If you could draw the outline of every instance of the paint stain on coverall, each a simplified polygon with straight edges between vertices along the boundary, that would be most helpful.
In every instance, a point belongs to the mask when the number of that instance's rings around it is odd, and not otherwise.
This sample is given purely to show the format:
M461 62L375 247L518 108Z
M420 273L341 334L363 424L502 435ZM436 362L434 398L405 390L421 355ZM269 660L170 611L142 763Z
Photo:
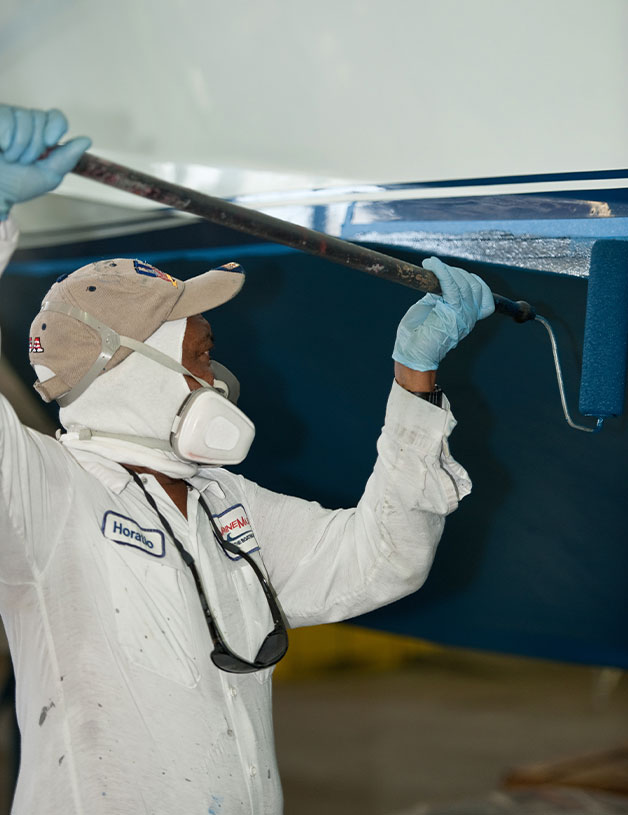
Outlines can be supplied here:
M43 706L39 719L39 726L42 726L46 719L49 710L50 710L56 706L52 700L48 706Z
M218 815L221 809L224 798L219 795L212 795L212 803L208 810L208 815Z

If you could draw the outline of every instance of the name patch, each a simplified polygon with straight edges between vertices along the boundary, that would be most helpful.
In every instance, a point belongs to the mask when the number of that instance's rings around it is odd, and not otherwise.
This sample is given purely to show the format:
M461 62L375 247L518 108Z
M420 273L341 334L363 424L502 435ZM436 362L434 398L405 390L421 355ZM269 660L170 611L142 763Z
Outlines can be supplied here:
M249 519L242 504L237 504L223 512L214 516L222 535L225 539L241 548L248 554L260 550L253 533ZM225 553L231 560L239 560L242 558L225 551Z
M155 557L165 557L165 540L164 533L160 530L143 528L133 520L112 511L107 511L103 517L102 528L103 536L121 545L131 546L141 550Z

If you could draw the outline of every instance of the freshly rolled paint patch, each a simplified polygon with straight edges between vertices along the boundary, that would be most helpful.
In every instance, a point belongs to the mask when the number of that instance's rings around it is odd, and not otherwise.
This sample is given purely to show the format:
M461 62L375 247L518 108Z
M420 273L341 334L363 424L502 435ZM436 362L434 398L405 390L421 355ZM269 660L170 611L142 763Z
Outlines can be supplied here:
M242 504L236 504L223 512L214 516L222 535L225 539L241 548L248 554L260 550L253 532L246 512ZM225 554L233 560L240 560L241 558L225 551Z
M161 530L143 528L133 520L112 511L107 511L103 517L102 528L103 536L119 544L133 547L145 552L150 555L161 558L165 556L165 539L164 534Z

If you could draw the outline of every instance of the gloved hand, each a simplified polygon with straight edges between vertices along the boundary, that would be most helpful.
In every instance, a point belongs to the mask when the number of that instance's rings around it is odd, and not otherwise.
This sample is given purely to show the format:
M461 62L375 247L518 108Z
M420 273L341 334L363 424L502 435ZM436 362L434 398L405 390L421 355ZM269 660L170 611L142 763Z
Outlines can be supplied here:
M436 370L441 360L463 338L469 334L478 319L482 319L492 314L495 308L493 297L489 287L476 275L455 267L450 267L434 256L422 262L423 268L433 272L439 280L443 296L429 293L409 309L399 324L392 358L412 369L420 371Z
M64 114L57 110L43 111L0 105L0 219L6 218L13 204L34 198L57 187L66 173L74 167L83 153L91 144L91 139L84 137L76 138L54 150L45 159L38 159L46 149L57 144L67 130L68 124Z

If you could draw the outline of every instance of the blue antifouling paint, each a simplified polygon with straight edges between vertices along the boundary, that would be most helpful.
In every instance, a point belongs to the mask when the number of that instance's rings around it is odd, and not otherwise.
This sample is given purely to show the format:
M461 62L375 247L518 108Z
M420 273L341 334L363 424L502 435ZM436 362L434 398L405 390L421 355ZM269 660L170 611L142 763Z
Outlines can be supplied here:
M582 414L597 417L620 416L624 407L628 350L628 240L600 240L595 242L592 250L588 285L579 409Z

